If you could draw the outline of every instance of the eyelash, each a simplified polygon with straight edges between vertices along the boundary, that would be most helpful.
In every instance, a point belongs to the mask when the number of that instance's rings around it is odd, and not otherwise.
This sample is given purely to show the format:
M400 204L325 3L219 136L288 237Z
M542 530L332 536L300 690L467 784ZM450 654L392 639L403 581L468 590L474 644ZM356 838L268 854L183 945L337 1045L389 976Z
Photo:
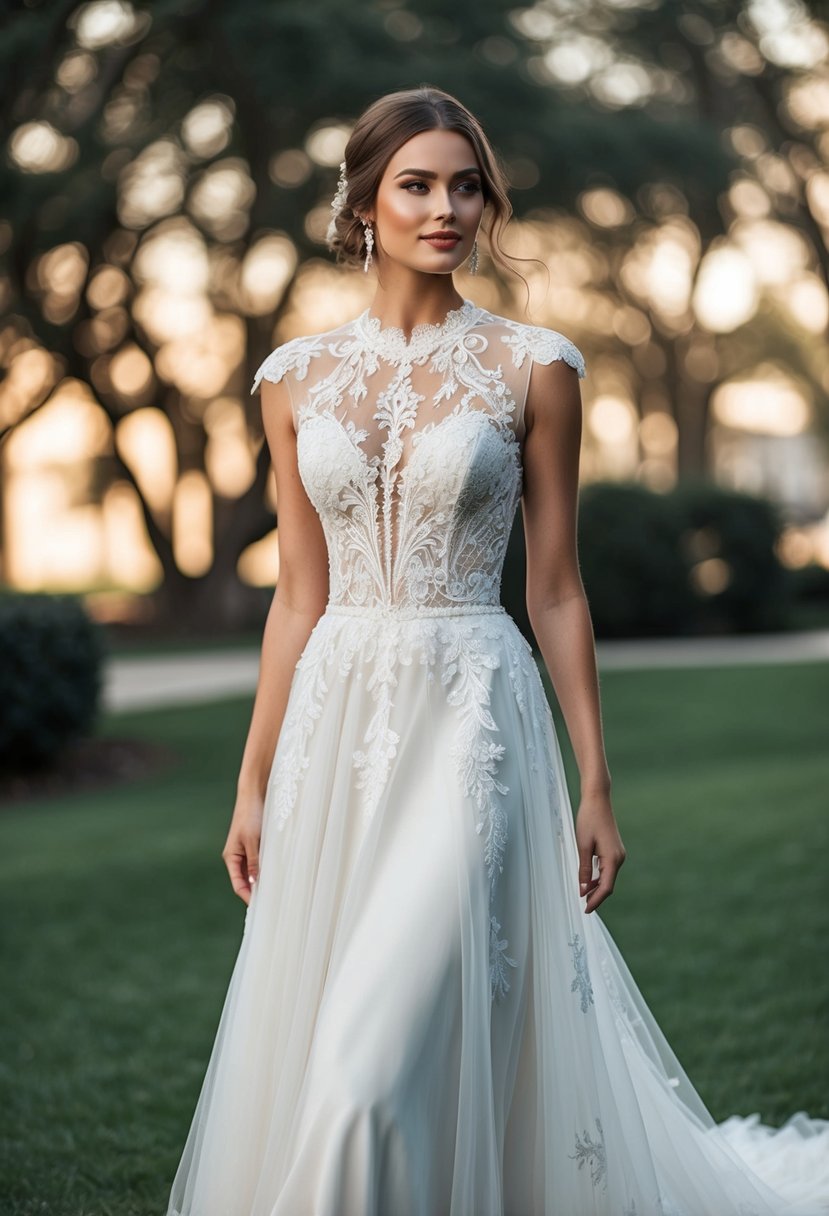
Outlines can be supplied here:
M479 192L481 188L476 182L470 180L459 184L464 185L469 185L473 188L466 193L473 194ZM407 191L410 187L416 185L426 185L426 182L415 180L405 184L402 188Z

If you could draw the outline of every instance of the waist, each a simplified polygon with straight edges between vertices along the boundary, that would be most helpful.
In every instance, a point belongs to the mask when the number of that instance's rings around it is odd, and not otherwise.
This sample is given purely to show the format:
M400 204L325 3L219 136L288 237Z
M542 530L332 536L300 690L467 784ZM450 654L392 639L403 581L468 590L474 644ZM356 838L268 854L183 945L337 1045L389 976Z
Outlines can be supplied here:
M383 604L359 605L328 603L324 611L324 615L347 615L395 619L414 619L427 617L490 614L506 614L506 610L502 604L487 604L463 603L427 606L409 603L399 604Z

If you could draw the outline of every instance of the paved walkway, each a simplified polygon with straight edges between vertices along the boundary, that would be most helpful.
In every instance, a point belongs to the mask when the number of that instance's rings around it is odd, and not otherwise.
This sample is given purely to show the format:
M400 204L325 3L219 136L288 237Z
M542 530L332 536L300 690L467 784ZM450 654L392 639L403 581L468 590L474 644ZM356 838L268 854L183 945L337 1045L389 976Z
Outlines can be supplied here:
M108 663L105 673L103 700L105 708L115 712L149 709L159 706L203 702L252 693L255 689L258 676L259 654L255 651L236 648L160 656L117 658Z
M642 641L604 641L596 644L600 669L673 668L696 666L726 666L730 665L816 662L829 660L829 629L793 633L760 634L704 638L649 639Z
M113 712L148 709L163 705L185 704L251 694L256 688L259 658L256 651L231 649L224 651L213 650L176 655L114 659L109 663L105 675L104 703ZM597 643L599 671L776 663L829 662L829 629L807 632L700 639L696 638L659 639L639 641L604 641Z

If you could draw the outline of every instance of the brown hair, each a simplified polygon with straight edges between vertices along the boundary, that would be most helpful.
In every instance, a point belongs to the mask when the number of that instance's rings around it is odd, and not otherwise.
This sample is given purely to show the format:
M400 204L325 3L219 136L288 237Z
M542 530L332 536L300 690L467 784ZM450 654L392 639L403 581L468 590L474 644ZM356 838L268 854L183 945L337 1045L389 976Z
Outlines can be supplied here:
M377 99L359 117L347 142L344 156L348 186L346 200L334 222L334 235L327 245L336 255L338 264L360 265L366 254L364 228L360 216L371 209L384 172L393 155L404 143L421 132L438 129L453 131L464 135L474 148L482 176L482 191L485 203L491 206L491 222L481 221L488 238L493 262L527 280L509 263L516 258L502 250L501 236L514 211L508 196L509 181L503 166L475 116L455 97L433 86L422 85L416 88L392 92Z

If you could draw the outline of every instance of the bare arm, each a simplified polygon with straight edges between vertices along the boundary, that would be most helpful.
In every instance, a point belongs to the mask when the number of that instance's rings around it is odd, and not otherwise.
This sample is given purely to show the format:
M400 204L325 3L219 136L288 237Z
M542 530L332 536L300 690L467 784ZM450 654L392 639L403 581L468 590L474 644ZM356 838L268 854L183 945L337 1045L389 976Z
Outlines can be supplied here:
M626 856L611 805L611 781L603 742L598 675L592 623L578 565L576 525L582 408L577 372L560 359L548 365L533 364L525 411L523 515L527 550L527 603L528 615L563 713L579 769L581 790L575 829L580 856L579 877L581 894L588 896L585 912L591 912L612 892L618 870ZM599 877L592 879L594 853L599 860Z
M237 795L228 836L222 853L234 891L247 903L250 898L250 884L258 876L259 844L267 783L297 662L326 604L328 593L327 550L320 520L302 485L297 464L296 441L286 384L262 381L261 395L264 427L276 477L279 538L279 569L277 585L264 629L257 686L252 715L237 782Z

